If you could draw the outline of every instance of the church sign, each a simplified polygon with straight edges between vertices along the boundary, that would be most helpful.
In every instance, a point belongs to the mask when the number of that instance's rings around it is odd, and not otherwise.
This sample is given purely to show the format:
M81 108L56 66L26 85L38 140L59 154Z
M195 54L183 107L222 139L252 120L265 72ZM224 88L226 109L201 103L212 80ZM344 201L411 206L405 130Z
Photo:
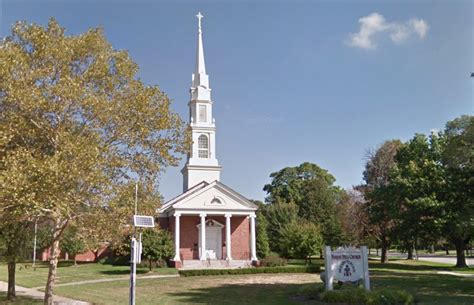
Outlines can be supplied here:
M366 245L360 248L361 249L341 247L334 251L333 252L329 246L326 246L325 253L325 278L326 290L332 290L334 281L345 283L349 282L352 283L356 283L362 280L364 284L365 289L369 291L370 287L368 265L368 253Z

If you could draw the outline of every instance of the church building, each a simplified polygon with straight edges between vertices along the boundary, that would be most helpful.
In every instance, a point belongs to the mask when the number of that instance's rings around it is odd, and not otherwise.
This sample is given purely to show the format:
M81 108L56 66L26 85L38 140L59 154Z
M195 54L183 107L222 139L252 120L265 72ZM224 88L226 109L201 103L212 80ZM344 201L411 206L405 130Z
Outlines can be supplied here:
M189 125L192 132L192 147L182 171L183 177L183 193L167 202L158 209L160 226L170 231L174 239L175 247L175 254L173 261L176 268L235 267L243 267L248 266L257 261L256 250L256 244L255 213L258 207L236 191L220 182L220 173L222 169L218 161L216 153L216 126L213 114L213 104L209 82L209 76L206 72L203 45L201 21L202 15L198 12L198 33L195 70L192 76L189 105L190 120Z

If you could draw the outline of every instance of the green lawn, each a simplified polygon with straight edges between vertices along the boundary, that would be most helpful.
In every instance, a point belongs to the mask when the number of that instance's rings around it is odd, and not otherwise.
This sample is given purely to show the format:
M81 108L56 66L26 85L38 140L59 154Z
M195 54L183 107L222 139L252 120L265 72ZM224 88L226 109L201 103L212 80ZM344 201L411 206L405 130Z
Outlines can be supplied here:
M61 262L59 265L56 284L74 282L95 279L110 278L127 277L130 272L130 268L127 266L114 266L102 264L82 264L75 266L73 264L66 262ZM45 286L48 272L48 264L39 264L35 269L29 264L18 264L16 274L16 284L22 286L30 288L35 287L40 287ZM178 272L173 268L157 268L153 269L153 273L148 273L148 268L137 268L137 275L152 274L175 274ZM0 281L7 281L7 269L6 265L0 263Z
M137 304L164 304L168 305L187 304L220 304L224 305L241 304L308 304L321 305L323 304L307 298L313 295L321 285L318 275L302 274L297 281L284 278L297 275L279 274L251 274L247 275L211 276L152 279L141 279L137 281ZM416 261L396 260L388 264L382 264L370 261L371 284L373 289L402 289L414 295L418 305L474 305L474 279L436 273L440 271L459 271L448 265ZM101 304L128 304L129 281L116 281L112 282L56 287L55 294ZM60 283L91 279L115 277L123 277L128 275L128 267L114 267L107 265L89 264L85 265L64 267L59 268ZM19 282L28 283L30 287L43 285L46 274L44 268L34 271L30 268L19 270ZM155 269L161 273L175 272L174 269ZM2 265L0 272L2 278L6 277L6 270ZM290 265L301 265L303 261L291 260ZM321 265L322 260L313 260L316 264ZM471 268L463 272L473 273ZM278 282L279 277L285 277L278 283L271 283ZM300 280L309 278L304 284Z

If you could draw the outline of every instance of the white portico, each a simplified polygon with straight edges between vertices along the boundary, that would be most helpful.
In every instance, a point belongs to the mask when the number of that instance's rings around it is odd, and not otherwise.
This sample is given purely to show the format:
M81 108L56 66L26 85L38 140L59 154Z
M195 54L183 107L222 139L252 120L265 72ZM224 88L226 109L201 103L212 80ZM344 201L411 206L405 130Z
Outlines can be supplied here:
M193 143L185 165L182 170L183 178L183 193L175 198L167 202L158 209L160 225L170 231L174 237L175 247L175 255L173 260L176 267L182 267L186 261L201 261L224 260L228 262L237 260L250 262L257 260L256 249L256 241L255 214L257 206L229 187L220 182L220 172L222 168L218 162L216 154L216 127L212 109L211 91L205 65L201 23L202 15L198 12L198 38L195 71L192 76L192 85L190 89L190 100L188 104L190 113L190 120L189 124L192 134Z

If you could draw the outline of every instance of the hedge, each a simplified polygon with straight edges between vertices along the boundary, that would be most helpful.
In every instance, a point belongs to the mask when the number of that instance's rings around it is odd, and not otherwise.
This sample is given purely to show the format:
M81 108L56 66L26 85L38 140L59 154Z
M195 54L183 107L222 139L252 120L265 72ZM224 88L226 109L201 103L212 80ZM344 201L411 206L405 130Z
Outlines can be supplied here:
M319 266L287 266L285 267L260 267L250 268L228 269L201 269L179 270L180 276L188 277L189 276L196 276L219 275L229 275L250 274L273 273L316 273L320 271Z

